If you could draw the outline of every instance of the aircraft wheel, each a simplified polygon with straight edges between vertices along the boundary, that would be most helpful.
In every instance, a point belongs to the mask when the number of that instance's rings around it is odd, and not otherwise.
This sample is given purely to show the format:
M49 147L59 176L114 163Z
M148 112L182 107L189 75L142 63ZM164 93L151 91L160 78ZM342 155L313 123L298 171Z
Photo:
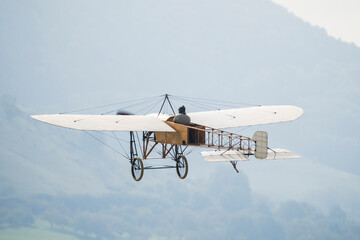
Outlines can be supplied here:
M142 179L144 171L144 168L142 160L139 158L137 157L133 159L131 166L131 170L132 176L135 181L140 181Z
M184 179L185 179L188 173L188 165L187 160L184 155L180 155L177 160L176 163L176 170L179 177L179 178Z

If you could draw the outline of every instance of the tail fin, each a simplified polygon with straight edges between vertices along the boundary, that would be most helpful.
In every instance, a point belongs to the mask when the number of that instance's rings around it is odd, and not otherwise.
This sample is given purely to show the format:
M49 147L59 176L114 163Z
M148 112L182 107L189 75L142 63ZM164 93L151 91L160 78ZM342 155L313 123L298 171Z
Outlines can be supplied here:
M256 141L255 142L255 157L259 159L263 159L267 158L268 152L268 136L267 132L263 131L256 131L253 136L252 140Z

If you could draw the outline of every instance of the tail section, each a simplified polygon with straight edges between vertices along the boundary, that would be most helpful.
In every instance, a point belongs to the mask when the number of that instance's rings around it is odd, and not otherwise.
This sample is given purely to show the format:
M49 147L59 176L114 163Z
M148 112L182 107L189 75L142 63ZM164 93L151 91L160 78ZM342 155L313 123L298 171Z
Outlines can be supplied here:
M268 160L285 159L291 159L300 158L302 157L288 150L284 149L277 148L275 149L269 149L268 152L267 157L264 159Z
M263 131L256 131L253 136L252 140L255 141L255 152L254 154L255 158L262 159L266 159L268 154L268 136L267 132Z

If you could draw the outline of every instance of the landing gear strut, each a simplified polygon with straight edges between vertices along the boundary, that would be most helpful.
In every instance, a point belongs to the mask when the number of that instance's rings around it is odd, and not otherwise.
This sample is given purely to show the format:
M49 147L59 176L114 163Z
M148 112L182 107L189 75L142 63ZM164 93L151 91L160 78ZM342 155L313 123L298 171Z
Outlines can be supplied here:
M135 181L139 181L142 179L144 172L144 168L142 160L138 157L137 150L135 142L134 134L131 130L130 133L130 156L131 170L132 176Z

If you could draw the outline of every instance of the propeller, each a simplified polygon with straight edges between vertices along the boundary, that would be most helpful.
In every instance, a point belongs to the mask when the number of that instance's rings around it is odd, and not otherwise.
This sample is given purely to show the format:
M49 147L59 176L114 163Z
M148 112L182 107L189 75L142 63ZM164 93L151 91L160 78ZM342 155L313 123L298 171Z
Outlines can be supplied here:
M116 115L135 115L133 113L123 110L118 110L116 113Z

